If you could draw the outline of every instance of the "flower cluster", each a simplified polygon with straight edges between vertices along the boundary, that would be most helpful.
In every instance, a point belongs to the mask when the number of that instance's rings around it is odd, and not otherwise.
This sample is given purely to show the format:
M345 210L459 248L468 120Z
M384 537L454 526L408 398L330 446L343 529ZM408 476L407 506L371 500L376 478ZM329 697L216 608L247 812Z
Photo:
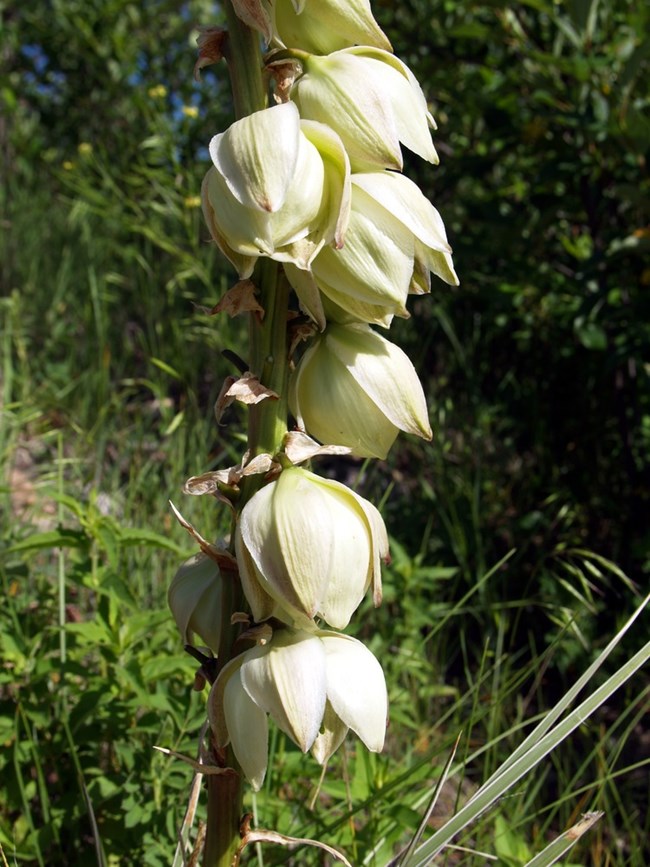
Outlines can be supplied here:
M253 275L260 257L278 262L312 326L308 344L292 371L287 401L299 429L329 447L360 457L385 458L400 430L430 439L432 435L422 386L407 355L372 326L388 329L394 316L408 317L407 296L429 292L431 271L449 284L458 283L441 217L415 184L402 174L402 146L433 164L439 161L430 134L435 126L420 87L409 68L393 55L391 46L372 16L368 0L231 0L236 14L269 43L268 70L277 78L276 104L240 119L210 141L211 166L202 185L203 212L212 237L244 282ZM318 476L289 459L287 451L238 514L233 546L241 583L254 622L247 635L258 643L223 663L209 700L210 718L217 745L231 744L237 760L254 787L260 788L266 771L268 715L303 750L325 763L351 728L372 751L382 749L387 715L387 692L380 664L363 644L334 630L343 629L369 589L376 605L381 601L381 563L389 555L386 529L377 508L344 485ZM170 602L186 641L195 633L217 652L221 636L209 592L224 592L217 570L199 556L183 566L170 591Z

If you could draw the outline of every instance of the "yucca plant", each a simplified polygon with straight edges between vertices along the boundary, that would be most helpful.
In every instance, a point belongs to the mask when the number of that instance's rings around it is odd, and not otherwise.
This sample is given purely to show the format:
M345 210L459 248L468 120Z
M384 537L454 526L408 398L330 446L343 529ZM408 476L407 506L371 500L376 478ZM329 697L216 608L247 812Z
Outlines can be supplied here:
M269 718L300 749L325 766L352 729L372 753L383 749L389 699L381 665L363 642L342 633L370 588L375 607L382 602L381 563L388 559L388 535L378 509L343 484L317 476L310 467L325 455L384 459L401 430L431 440L432 434L422 387L407 355L372 326L387 330L395 316L408 317L407 296L429 292L431 272L451 285L458 283L442 218L413 182L402 175L404 146L433 165L439 161L429 130L436 127L419 84L408 67L396 57L364 0L349 3L283 0L227 1L228 30L209 28L201 35L198 68L225 59L229 67L237 119L208 144L212 162L202 186L203 212L213 240L240 277L218 308L248 316L250 341L238 374L227 378L216 405L217 418L235 399L248 406L247 445L238 465L189 478L186 493L212 496L232 513L230 541L213 543L176 513L202 550L182 567L170 587L169 600L185 643L201 663L198 681L211 683L205 744L195 769L208 777L208 815L203 860L206 867L236 866L246 846L264 841L317 846L348 865L350 861L325 840L304 839L254 828L242 814L244 779L259 792L269 769ZM648 646L561 722L560 718L597 667L598 662L449 821L425 841L421 840L439 791L454 763L452 752L416 836L391 863L409 867L431 864L456 835L498 800L647 659ZM591 812L529 863L553 864L599 817Z

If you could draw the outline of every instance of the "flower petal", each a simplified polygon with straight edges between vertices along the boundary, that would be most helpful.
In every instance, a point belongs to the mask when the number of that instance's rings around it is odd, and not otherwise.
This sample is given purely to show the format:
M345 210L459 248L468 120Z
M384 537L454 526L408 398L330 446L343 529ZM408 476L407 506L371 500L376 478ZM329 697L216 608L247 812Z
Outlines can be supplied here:
M327 686L328 699L339 718L360 737L369 750L377 752L383 748L385 736L388 706L388 699L384 675L379 663L372 653L360 642L348 636L338 633L320 632L320 636L326 652Z
M282 508L283 491L287 493L292 481L285 477L283 487L278 487L287 471L283 471L277 482L267 485L255 494L241 513L238 528L238 532L258 571L257 576L264 590L277 600L310 618L314 617L317 612L324 581L331 571L331 552L317 541L314 533L304 533L305 526L291 528L292 514L297 514L295 509L288 514ZM300 511L305 515L319 515L322 508L322 499L315 488L311 487L302 494L305 498ZM284 521L290 522L288 527L282 526Z
M298 47L313 54L327 54L355 44L376 46L387 50L391 49L390 43L373 18L368 0L310 0L310 2L291 0L276 0L273 6L274 30L282 44L288 47Z
M227 680L223 695L225 719L235 756L255 792L260 790L266 773L268 759L268 722L266 713L250 698L242 686L241 677L241 668Z
M371 536L373 540L373 561L372 568L373 600L375 607L380 605L382 598L381 569L381 563L389 561L389 541L386 526L379 510L367 500L353 492L365 514Z
M228 681L239 669L243 661L243 656L238 656L228 662L223 668L210 690L207 703L207 712L209 721L217 746L224 747L230 743L230 735L226 722L224 706L224 692Z
M268 619L275 614L276 603L272 596L265 589L263 580L241 536L241 520L237 526L235 538L235 551L239 568L239 574L244 594L251 608L251 612L255 621L259 623Z
M289 102L253 113L233 123L225 132L213 137L209 145L209 151L213 162L234 198L247 208L254 208L271 213L279 210L285 200L288 189L294 177L299 153L300 131L300 118L296 107Z
M324 765L343 742L349 730L349 728L338 716L334 711L329 701L327 701L321 730L314 743L311 751L313 756L319 764Z
M183 563L177 571L168 590L168 603L179 629L184 644L194 644L194 633L216 654L218 650L221 636L221 614L223 581L217 562L202 553L197 553Z
M329 547L330 562L327 576L323 575L323 583L317 611L331 626L341 629L346 627L368 588L373 573L374 541L371 528L360 498L350 488L336 481L326 479L304 470L297 470L305 482L295 488L295 496L301 504L300 513L305 516L304 529L291 543L298 549L307 548L306 539L311 534L315 544ZM302 491L310 485L322 490L322 502L320 510L311 514L302 506L304 499ZM314 515L318 516L317 525L323 529L316 533ZM299 529L295 520L292 531ZM309 568L308 558L303 567Z
M285 273L289 282L296 293L301 307L316 323L321 331L325 328L326 320L319 289L311 272L301 269L290 263L286 263L284 267Z
M345 310L345 297L375 305L383 304L390 312L403 315L407 312L404 307L413 268L414 254L413 234L399 220L395 220L389 213L361 188L355 187L353 202L345 245L338 251L328 247L323 249L312 265L314 276L320 288Z
M308 633L284 630L275 632L272 640L268 645L255 648L245 654L246 658L241 667L241 678L244 689L256 704L270 715L279 727L305 752L311 748L319 732L325 708L326 693L325 648L317 637Z
M320 232L324 240L332 240L337 248L342 246L349 220L351 204L351 172L349 159L341 138L327 125L313 121L302 120L300 127L303 134L316 148L322 160L325 177L323 188L323 196L317 220Z
M326 342L327 330L324 336L314 342L303 355L290 381L289 396L290 407L301 427L322 442L349 446L355 456L372 456L385 458L398 433L398 428L381 410ZM330 326L329 330L334 327L350 328L355 326Z
M331 350L391 422L401 430L429 439L432 435L424 393L414 368L407 355L399 348L364 324L346 326L332 325L325 334Z
M361 57L366 65L368 77L372 76L374 86L382 93L385 100L390 103L398 138L406 147L432 164L438 164L439 159L431 138L429 126L434 126L432 118L428 110L425 97L417 80L411 71L399 58L385 51L364 46L359 46L344 50L349 54Z
M359 162L366 164L402 169L402 160L398 134L392 110L379 89L375 87L370 72L358 58L349 56L346 49L323 57L310 56L308 71L296 83L292 89L291 96L298 106L302 117L318 121L331 127L340 135L352 163Z
M416 242L416 262L421 262L426 269L433 272L440 278L450 285L459 285L459 280L454 268L451 254L430 249Z
M235 537L235 545L243 587L257 621L274 616L300 627L307 626L304 619L319 615L336 628L344 628L361 601L371 582L377 586L377 570L380 556L385 556L386 532L380 517L374 508L346 486L295 466L284 469L278 478L256 493L242 511Z
M421 191L418 186L403 175L392 172L355 173L351 178L355 189L361 189L395 219L408 229L424 245L438 251L450 253L451 249L447 241L445 227L439 213Z
M218 173L213 167L208 170L202 183L201 194L202 209L206 223L214 240L225 257L233 264L241 279L249 278L252 274L259 251L248 255L240 252L232 247L227 237L221 230L212 201L218 201L219 190Z
M333 300L339 297L337 292L329 287L325 287L327 294L323 293L322 302L326 320L342 324L349 324L355 322L363 322L378 325L385 329L389 328L395 315L385 306L369 304L355 299L349 296L345 298L345 309ZM411 318L405 307L404 309L396 314L403 318Z

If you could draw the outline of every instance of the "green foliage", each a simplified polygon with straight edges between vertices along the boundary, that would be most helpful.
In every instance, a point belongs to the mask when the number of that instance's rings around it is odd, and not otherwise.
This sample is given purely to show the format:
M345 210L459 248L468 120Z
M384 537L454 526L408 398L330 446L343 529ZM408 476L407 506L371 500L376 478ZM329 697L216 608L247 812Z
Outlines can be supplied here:
M630 3L445 5L414 1L380 9L396 43L425 83L440 122L441 166L433 173L414 163L411 169L445 216L462 280L460 291L435 286L433 307L426 298L417 308L415 339L404 333L431 379L429 384L441 438L439 457L417 452L433 491L439 515L437 536L468 563L470 574L485 567L484 547L521 548L524 535L529 569L558 544L579 545L584 541L632 574L645 565L648 537L642 516L648 507L647 420L650 402L644 347L650 342L647 259L648 189L648 11Z
M432 298L414 299L409 328L393 330L420 370L432 403L433 444L403 442L386 463L359 473L359 490L382 504L393 538L382 609L366 603L355 626L386 669L392 720L386 754L372 757L353 742L328 767L317 795L313 763L274 732L270 776L252 806L263 826L340 845L354 863L384 867L413 834L460 730L459 771L450 778L430 830L464 803L521 742L531 721L553 705L618 627L647 582L650 430L648 267L648 12L643 4L586 2L458 3L454 0L379 0L373 4L396 49L420 77L441 128L435 138L443 162L435 171L409 160L406 171L429 193L447 223L462 284L457 291L435 284ZM0 466L0 564L5 602L0 611L0 843L11 864L169 864L192 776L187 766L152 751L155 744L195 756L204 698L190 691L194 671L164 605L166 586L190 544L168 514L170 497L207 537L228 533L228 516L206 499L181 499L179 487L188 475L239 461L239 447L225 446L210 414L224 376L232 371L220 351L244 351L244 324L205 315L233 279L207 241L196 199L206 164L205 144L229 120L229 95L222 69L205 70L201 86L192 81L194 26L215 23L211 3L50 0L46 4L3 7L0 85ZM517 865L533 856L587 810L604 809L606 816L570 854L575 862L644 866L648 861L647 675L640 675L470 831L467 846ZM321 864L321 854L268 847L260 864ZM451 850L448 864L485 864L483 856ZM339 477L357 470L340 462ZM620 665L628 645L611 657Z
M110 863L168 864L169 847L159 841L172 839L183 815L188 773L152 750L157 743L192 751L204 704L189 688L194 664L182 654L175 628L166 608L142 607L144 581L129 579L129 550L138 548L138 571L144 576L153 561L143 551L171 553L175 559L187 552L177 543L151 532L134 532L99 512L96 504L83 505L68 496L58 498L75 517L56 529L23 536L5 549L2 584L5 603L0 614L0 652L4 663L0 675L0 718L2 725L0 772L3 782L0 841L5 851L23 863ZM51 577L53 569L59 569L59 587ZM62 601L65 624L62 628L59 607Z

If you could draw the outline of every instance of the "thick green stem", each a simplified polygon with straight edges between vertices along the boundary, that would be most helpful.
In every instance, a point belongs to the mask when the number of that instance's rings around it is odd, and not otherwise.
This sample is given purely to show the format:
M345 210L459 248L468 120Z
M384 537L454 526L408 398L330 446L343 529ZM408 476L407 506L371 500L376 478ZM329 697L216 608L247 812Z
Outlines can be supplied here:
M248 27L237 17L229 0L224 3L228 28L228 38L223 52L229 68L236 119L240 119L256 111L264 109L267 104L267 95L262 73L262 58L259 34Z
M241 842L239 831L242 815L242 792L241 775L235 772L216 775L209 775L207 779L208 801L208 810L205 845L203 855L203 867L231 867L234 855ZM223 758L225 764L233 758L229 747Z
M265 400L251 407L249 413L248 447L253 455L264 452L273 454L280 446L287 429L287 391L288 367L287 325L289 285L277 262L266 259L260 259L253 279L258 289L260 303L264 310L264 316L261 321L252 313L250 319L250 367L264 386L272 390L279 398Z
M265 314L261 319L250 313L249 367L262 384L276 393L279 399L266 399L250 408L248 442L251 453L268 452L272 454L278 449L287 430L287 389L288 367L287 325L289 287L279 265L269 260L260 259L253 278ZM234 855L241 842L240 829L242 814L242 776L230 748L223 750L213 747L214 764L227 768L233 768L237 773L208 776L208 812L203 867L231 867ZM263 76L259 36L237 18L229 1L224 4L228 23L228 37L224 53L229 67L236 118L241 118L266 107L267 94ZM233 580L228 594L224 594L224 604L229 603L230 611L223 611L224 639L219 650L219 669L223 667L234 654L235 631L228 628L231 612L241 608L241 588L235 575L226 575ZM244 480L239 505L240 509L260 485L262 477L254 476Z

